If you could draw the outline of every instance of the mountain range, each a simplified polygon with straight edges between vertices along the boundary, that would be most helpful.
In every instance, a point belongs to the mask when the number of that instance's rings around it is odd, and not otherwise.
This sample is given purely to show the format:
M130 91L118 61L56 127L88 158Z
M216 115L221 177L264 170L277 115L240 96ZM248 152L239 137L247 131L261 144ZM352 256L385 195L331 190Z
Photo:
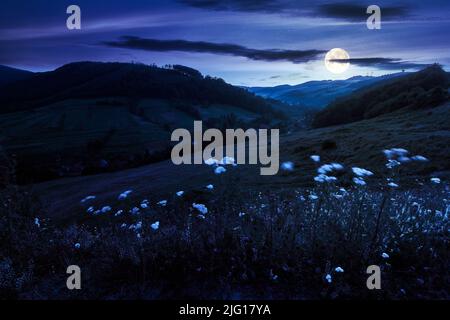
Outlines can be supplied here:
M262 97L274 99L281 101L288 104L297 105L310 109L318 110L322 109L337 98L347 95L355 91L365 87L369 87L375 84L406 75L408 73L395 73L377 77L369 76L357 76L344 80L333 80L311 81L296 85L282 85L271 87L247 87L246 89Z

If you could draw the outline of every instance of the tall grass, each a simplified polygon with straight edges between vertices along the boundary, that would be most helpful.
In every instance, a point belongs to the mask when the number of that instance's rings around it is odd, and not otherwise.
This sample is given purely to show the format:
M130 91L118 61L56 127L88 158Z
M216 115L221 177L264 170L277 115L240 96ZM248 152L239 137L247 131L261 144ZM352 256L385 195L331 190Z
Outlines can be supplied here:
M425 185L420 188L407 191L393 190L389 192L356 188L343 190L331 185L299 190L248 191L240 190L237 176L228 173L214 190L201 189L187 192L182 196L170 195L166 206L156 205L159 200L149 196L149 207L136 214L128 213L129 209L139 205L143 199L128 198L111 204L113 211L98 214L86 213L86 206L103 207L95 201L80 206L80 220L69 226L57 226L50 220L41 219L39 227L33 219L42 213L30 194L14 189L2 194L1 222L0 289L3 298L103 298L107 299L134 298L158 299L169 298L256 298L284 299L349 298L401 299L411 298L449 299L449 190L447 185ZM65 288L66 269L69 264L79 265L82 271L82 290L70 291ZM366 268L374 263L382 269L382 290L367 290L366 285ZM192 202L205 204L209 211L203 217L192 206ZM139 221L143 224L140 230L128 228ZM156 231L150 225L156 221L161 223ZM125 212L118 216L113 213L122 208ZM344 272L336 272L337 267L343 268ZM325 278L331 275L331 283Z

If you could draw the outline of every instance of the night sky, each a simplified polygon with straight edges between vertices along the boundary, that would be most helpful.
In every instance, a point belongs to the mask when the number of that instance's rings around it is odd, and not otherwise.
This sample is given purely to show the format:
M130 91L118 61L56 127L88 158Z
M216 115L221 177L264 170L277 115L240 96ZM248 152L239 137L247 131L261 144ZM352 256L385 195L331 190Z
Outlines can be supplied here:
M413 71L436 61L450 70L450 0L409 1L356 1L242 0L167 0L163 1L141 0L115 1L55 0L2 0L0 15L0 64L35 71L47 71L73 61L109 61L154 63L158 65L173 64L182 64L198 69L204 74L220 77L233 84L267 86L282 84L296 84L312 80L343 79L358 75L380 75L404 70ZM336 47L345 49L350 54L351 66L345 73L337 75L328 72L324 66L323 59L327 51ZM382 30L369 30L366 26L366 7L372 4L380 5L382 15ZM67 30L66 25L66 7L74 3L81 7L81 30Z

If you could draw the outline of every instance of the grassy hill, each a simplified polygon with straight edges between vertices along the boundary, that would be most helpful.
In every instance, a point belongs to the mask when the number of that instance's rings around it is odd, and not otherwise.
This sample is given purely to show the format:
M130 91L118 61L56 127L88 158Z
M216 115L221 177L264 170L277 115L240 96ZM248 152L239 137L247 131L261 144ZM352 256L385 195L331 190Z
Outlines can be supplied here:
M356 166L368 169L376 174L370 179L373 185L384 184L386 175L385 158L381 150L397 147L406 148L413 155L419 154L429 158L429 162L406 165L399 170L400 178L398 182L401 188L418 186L416 179L426 179L437 176L447 180L450 176L450 153L448 147L450 143L450 104L447 103L431 110L415 110L407 113L399 111L381 116L376 118L338 126L300 131L295 133L282 135L280 139L280 162L289 161L294 162L294 170L287 172L280 170L277 176L259 176L259 166L238 166L229 170L225 176L215 176L210 167L197 165L175 166L169 160L129 170L92 176L68 178L46 182L35 186L35 191L41 196L52 217L56 218L63 209L76 215L79 205L79 200L89 194L95 194L99 202L111 204L122 190L133 189L136 197L146 197L150 193L151 197L164 199L179 190L199 192L209 183L222 184L228 181L228 174L233 177L232 184L243 190L291 190L295 188L311 187L314 183L313 179L320 164L315 163L310 159L310 155L321 155L321 163L340 162L345 168L340 177L340 184L346 187L351 185L351 167Z
M276 176L259 176L259 166L226 166L226 172L218 175L207 165L176 166L167 160L122 171L63 178L22 187L7 183L0 195L4 205L0 207L0 237L6 257L3 262L7 277L3 284L8 296L30 298L71 298L113 299L122 298L151 299L222 298L275 299L363 298L372 299L448 299L448 180L450 176L450 103L446 102L432 108L402 108L381 114L376 117L339 125L283 133L280 140L281 161L293 162L293 169L282 171ZM166 124L189 122L192 115L174 101L144 98L133 104L140 112L130 112L123 97L64 100L32 111L8 113L10 135L19 135L18 130L34 130L36 136L46 136L49 141L64 136L58 143L75 150L74 142L83 140L80 127L91 137L114 126L122 128L119 136L113 130L91 146L92 150L109 149L116 140L113 150L143 143L140 139L156 136L162 121ZM83 261L83 274L92 284L85 290L69 290L54 270L65 270L69 261ZM429 161L404 163L392 170L386 168L386 158L382 151L387 148L406 148L411 155L423 155ZM250 119L254 114L239 107L215 104L195 107L202 117L215 117L225 110L235 110L235 119ZM367 290L365 284L367 280L366 269L370 263L383 268L383 290ZM337 180L331 183L314 183L319 166L333 162L339 162L344 168L333 174ZM368 185L361 186L352 182L354 165L372 171L373 175L365 178ZM15 142L29 141L28 149L38 141L24 136ZM57 143L36 145L36 152ZM320 155L320 163L313 162L310 155ZM27 285L17 286L17 278ZM27 114L25 125L19 122ZM387 186L393 180L398 187ZM124 150L123 155L129 157L131 153Z
M226 105L234 105L255 112L274 112L265 100L250 94L246 90L227 84L221 79L213 78L208 76L204 77L197 71L188 67L176 66L169 68L162 68L139 64L117 63L79 62L65 65L53 71L40 73L21 81L5 85L0 92L1 113L15 112L21 110L28 110L60 101L71 99L88 99L119 96L131 99L149 98L158 99L178 100L186 104L207 104L218 103Z
M196 70L182 66L166 68L136 64L83 62L66 65L53 71L36 74L26 79L5 85L0 90L0 142L7 154L15 155L18 163L17 170L19 182L25 183L69 176L119 170L168 158L170 150L170 134L176 128L191 128L194 120L203 120L207 126L220 128L224 127L269 126L284 119L282 112L274 110L269 102L242 89L228 84L222 80L203 76Z
M411 110L415 109L430 108L439 105L448 99L449 75L438 65L433 65L421 71L367 88L358 91L348 96L346 96L332 103L325 109L317 113L313 122L313 127L322 127L348 123L365 119L373 118L396 110L405 109Z
M0 87L9 83L12 83L21 80L27 79L34 75L34 73L27 71L9 67L7 66L0 65Z

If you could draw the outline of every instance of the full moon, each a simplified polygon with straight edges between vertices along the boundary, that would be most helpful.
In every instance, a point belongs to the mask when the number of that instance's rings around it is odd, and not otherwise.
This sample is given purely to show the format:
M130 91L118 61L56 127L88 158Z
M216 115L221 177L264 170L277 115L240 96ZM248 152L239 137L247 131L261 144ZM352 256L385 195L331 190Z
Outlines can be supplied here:
M348 68L350 64L349 62L342 62L332 61L335 60L347 60L350 58L348 54L344 49L338 48L334 48L329 51L326 54L324 62L327 69L329 71L333 73L338 74L345 72Z

